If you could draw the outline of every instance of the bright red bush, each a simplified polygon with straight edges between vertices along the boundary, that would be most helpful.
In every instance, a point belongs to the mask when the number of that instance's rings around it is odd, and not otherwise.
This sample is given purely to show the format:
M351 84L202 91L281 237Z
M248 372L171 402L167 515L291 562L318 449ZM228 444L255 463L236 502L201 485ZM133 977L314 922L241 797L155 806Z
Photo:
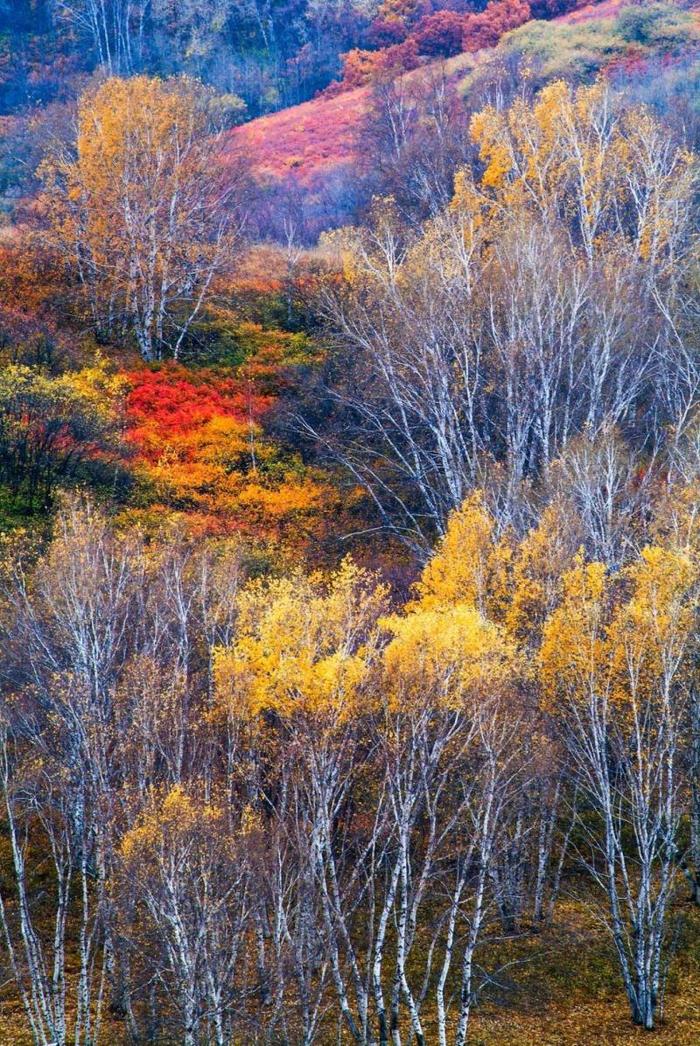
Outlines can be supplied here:
M141 369L129 375L131 386L127 399L128 438L150 460L157 460L167 444L186 442L193 431L203 427L217 417L228 418L243 424L249 421L257 421L272 402L271 397L258 395L251 391L249 384L223 377L209 371L193 372L174 363L155 370Z

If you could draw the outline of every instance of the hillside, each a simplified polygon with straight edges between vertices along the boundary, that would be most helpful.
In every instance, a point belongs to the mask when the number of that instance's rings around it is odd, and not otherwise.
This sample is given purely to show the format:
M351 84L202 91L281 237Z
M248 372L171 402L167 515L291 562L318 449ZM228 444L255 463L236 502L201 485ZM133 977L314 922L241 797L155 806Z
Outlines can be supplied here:
M248 122L230 132L228 149L233 156L242 153L252 158L254 172L262 179L272 178L282 180L292 178L300 185L310 189L317 188L320 181L345 164L352 164L356 159L358 151L358 134L367 110L369 88L359 88L332 98L321 97Z
M374 105L372 83L336 94L323 94L312 100L248 122L228 132L226 154L231 159L243 155L251 162L254 178L274 200L277 193L301 201L314 228L336 224L352 211L358 175L366 172L367 121ZM548 22L529 21L524 27L507 32L496 46L446 59L424 62L419 69L399 75L394 90L415 94L422 84L441 78L461 92L468 107L475 87L496 76L506 58L517 53L536 70L550 52L557 56L556 68L543 78L560 75L584 80L613 67L628 54L638 62L642 57L666 59L686 49L694 21L697 35L697 16L671 6L665 18L675 24L676 36L662 31L639 40L625 33L619 16L624 0L602 0L581 6ZM584 35L579 39L566 37L580 29ZM343 195L351 201L343 207Z
M361 151L360 132L370 104L371 87L353 89L332 97L321 96L309 101L245 123L228 133L228 149L232 156L242 153L251 156L255 173L263 180L293 178L297 184L311 190L318 189L323 179L336 171L338 167L356 162ZM556 23L575 24L592 19L608 19L614 17L624 0L600 0L554 19ZM445 68L449 78L457 81L465 65L490 59L494 48L473 56L459 56L446 62L427 63L419 72L403 74L407 82Z
M700 22L697 5L646 0L259 0L0 0L0 971L0 1046L698 1046L700 1027Z

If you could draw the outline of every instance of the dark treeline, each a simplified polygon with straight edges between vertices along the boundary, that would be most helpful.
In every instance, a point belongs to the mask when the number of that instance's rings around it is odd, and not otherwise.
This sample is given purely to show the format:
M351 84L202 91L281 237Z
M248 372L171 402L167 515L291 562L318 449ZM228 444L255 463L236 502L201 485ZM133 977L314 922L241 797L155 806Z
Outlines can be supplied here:
M346 2L293 0L243 3L238 0L190 0L184 4L158 0L7 0L0 7L0 26L8 61L0 77L0 113L68 97L84 75L99 67L108 75L132 75L140 73L167 76L184 73L201 78L222 93L242 96L251 115L294 104L313 96L341 72L341 54L357 46L383 46L382 34L372 33L372 24L382 18L382 5ZM441 4L408 3L392 12L396 29L414 24ZM484 7L462 4L465 10Z

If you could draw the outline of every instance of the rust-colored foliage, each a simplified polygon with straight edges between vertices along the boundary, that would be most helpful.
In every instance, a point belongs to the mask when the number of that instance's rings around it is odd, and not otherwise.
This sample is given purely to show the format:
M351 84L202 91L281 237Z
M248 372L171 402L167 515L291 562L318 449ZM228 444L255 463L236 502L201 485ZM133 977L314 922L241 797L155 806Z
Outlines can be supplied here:
M525 0L492 0L482 13L467 16L464 22L462 44L462 50L469 52L475 52L496 45L504 33L526 23L531 17L530 4Z
M418 23L414 35L420 53L435 57L448 57L458 54L462 49L462 41L465 19L463 15L453 11L444 10L436 12L425 17Z
M0 243L0 302L4 308L11 307L16 312L32 317L45 312L60 292L65 289L65 282L61 267L53 256L41 248L32 235L24 230L15 229L4 234Z
M391 45L378 51L355 49L350 51L343 56L343 80L334 90L344 91L385 80L392 80L406 72L413 70L420 65L418 44L414 37L410 37L401 43Z

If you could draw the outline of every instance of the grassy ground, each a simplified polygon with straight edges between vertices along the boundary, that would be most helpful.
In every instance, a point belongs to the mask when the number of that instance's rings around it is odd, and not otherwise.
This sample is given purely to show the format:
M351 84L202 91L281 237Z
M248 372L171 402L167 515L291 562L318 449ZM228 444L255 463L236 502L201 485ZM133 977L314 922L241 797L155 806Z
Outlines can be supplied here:
M596 1043L622 1046L644 1042L683 1046L697 1046L700 1042L700 912L684 902L678 903L672 915L671 929L677 926L677 951L673 961L666 994L664 1018L655 1032L646 1032L632 1025L610 943L604 928L597 924L586 905L580 902L564 902L558 907L556 927L540 936L511 947L512 958L519 953L530 960L514 970L512 979L518 986L477 1010L472 1027L471 1041L474 1046L582 1046Z
M698 1046L700 1042L700 911L682 900L675 906L670 926L678 925L677 944L667 991L664 1020L653 1033L632 1026L608 938L584 901L571 899L558 905L556 925L543 933L492 943L481 958L490 969L505 963L511 964L498 979L500 985L490 989L474 1012L469 1039L471 1046L628 1046L645 1043L667 1046ZM9 971L5 965L0 1006L0 1046L30 1046L32 1040L27 1031L23 1011L9 983ZM121 1046L127 1042L122 1025L115 1023L104 1026L100 1042L106 1046ZM434 1024L427 1013L425 1023L428 1046L438 1041ZM319 1046L338 1042L337 1029L318 1040Z

